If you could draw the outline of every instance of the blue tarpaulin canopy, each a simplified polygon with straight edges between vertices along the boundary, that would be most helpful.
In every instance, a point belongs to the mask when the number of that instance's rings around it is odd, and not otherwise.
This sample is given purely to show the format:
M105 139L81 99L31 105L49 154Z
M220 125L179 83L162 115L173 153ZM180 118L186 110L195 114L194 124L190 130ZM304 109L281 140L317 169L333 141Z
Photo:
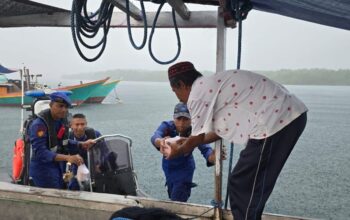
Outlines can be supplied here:
M350 30L350 0L249 0L253 5L253 9L271 13L279 14L285 16L312 22L342 29ZM0 17L39 14L51 14L55 12L66 12L67 10L28 0L0 0ZM184 2L205 5L219 5L219 0L184 0ZM157 3L163 2L160 0L143 0L146 1ZM236 1L234 0L225 0L228 1ZM245 0L239 0L242 2Z
M20 70L18 69L9 69L5 67L0 64L0 76L2 74L6 74L16 72Z
M258 10L282 15L294 18L312 22L325 25L343 29L350 30L350 0L285 0L251 0L254 9Z
M333 27L350 30L350 0L249 0L252 4L254 10L257 10L281 15L294 18L312 22ZM218 0L184 0L184 2L189 3L201 4L206 5L214 5L218 6L220 1ZM244 2L248 2L248 0L226 0L226 3L229 2L235 5L237 1ZM160 0L146 0L144 1L161 2Z

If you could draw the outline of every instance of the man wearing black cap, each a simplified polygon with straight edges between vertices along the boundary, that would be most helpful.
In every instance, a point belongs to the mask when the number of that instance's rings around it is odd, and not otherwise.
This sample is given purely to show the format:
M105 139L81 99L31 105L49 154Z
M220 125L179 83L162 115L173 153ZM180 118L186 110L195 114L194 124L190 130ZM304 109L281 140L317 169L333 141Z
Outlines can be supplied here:
M174 201L186 202L190 196L191 193L192 181L195 168L195 162L191 151L188 154L180 156L171 160L166 160L163 156L162 166L166 179L166 186L167 184L169 198ZM191 132L191 118L188 110L186 104L180 102L175 107L174 112L173 121L163 121L151 138L151 141L155 148L163 154L163 147L165 139L175 137L175 136L188 137ZM215 155L210 146L206 144L198 145L198 148L207 162L207 166L212 166L215 161Z
M68 155L68 154L72 148L77 148L79 144L88 147L89 147L95 143L91 140L84 142L79 142L72 140L68 140L68 130L69 130L66 118L67 117L68 109L71 105L71 99L63 92L55 92L50 95L51 102L50 103L50 109L44 110L38 114L38 118L35 119L29 127L30 141L32 149L32 156L30 164L30 175L36 187L53 188L61 189L65 187L63 180L63 170L65 166L65 161L79 165L83 163L83 159L78 154L74 155Z
M261 75L252 72L241 70L235 70L220 72L204 78L190 62L180 62L170 67L168 71L170 86L180 101L187 103L192 119L192 135L185 141L171 144L171 150L167 157L168 159L191 152L198 144L209 143L222 138L234 143L246 145L239 158L229 178L229 190L231 210L235 220L261 219L265 204L273 189L278 176L297 141L305 128L307 107L300 100L281 85Z

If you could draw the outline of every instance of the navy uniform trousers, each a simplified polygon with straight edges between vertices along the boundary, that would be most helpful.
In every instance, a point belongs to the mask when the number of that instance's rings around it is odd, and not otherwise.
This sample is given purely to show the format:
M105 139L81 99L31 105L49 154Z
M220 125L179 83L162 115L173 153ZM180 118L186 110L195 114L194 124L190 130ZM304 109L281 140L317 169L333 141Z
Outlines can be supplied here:
M228 187L230 199L231 210L235 220L260 220L265 204L269 197L273 189L277 179L287 159L305 127L307 119L306 111L277 133L265 139L260 140L254 139L249 139L246 148L240 152L240 156L236 165L230 175L228 183Z

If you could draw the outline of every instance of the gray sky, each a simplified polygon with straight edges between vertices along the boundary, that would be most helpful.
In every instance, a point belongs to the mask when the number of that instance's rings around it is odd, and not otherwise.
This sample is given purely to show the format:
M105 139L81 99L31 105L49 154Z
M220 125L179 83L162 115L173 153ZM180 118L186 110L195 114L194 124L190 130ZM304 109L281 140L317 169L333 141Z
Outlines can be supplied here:
M284 68L296 69L301 68L309 68L350 69L350 31L338 29L276 15L255 11L251 11L243 26L242 64L240 68L251 70L276 70ZM147 47L140 51L132 48L129 41L126 29L112 29L109 34L106 50L98 61L89 63L80 58L74 47L70 28L39 28L2 28L0 36L0 63L10 68L20 68L24 65L30 68L32 72L44 74L46 79L53 79L65 74L70 74L115 69L145 69L166 70L168 66L160 65L154 62L149 55ZM199 70L215 70L216 38L216 29L180 29L182 48L181 54L177 61L191 60ZM153 41L154 54L161 60L168 60L176 54L177 46L174 29L157 29ZM227 30L227 70L236 67L237 29L231 30ZM40 0L41 2L69 9L72 1ZM133 32L138 45L141 40L143 30L135 28ZM145 10L152 8L148 3ZM201 8L196 6L196 10Z

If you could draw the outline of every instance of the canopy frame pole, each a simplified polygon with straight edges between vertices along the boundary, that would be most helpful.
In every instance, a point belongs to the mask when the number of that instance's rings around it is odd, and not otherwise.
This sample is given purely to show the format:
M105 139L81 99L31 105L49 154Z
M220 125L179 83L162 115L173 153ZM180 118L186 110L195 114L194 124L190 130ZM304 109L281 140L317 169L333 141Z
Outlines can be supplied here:
M222 139L220 139L215 142L215 200L214 219L221 220L223 215L222 210L222 162L221 158L222 150ZM225 70L226 58L226 30L225 23L223 15L223 8L218 6L217 23L217 40L216 63L216 72L220 72Z

